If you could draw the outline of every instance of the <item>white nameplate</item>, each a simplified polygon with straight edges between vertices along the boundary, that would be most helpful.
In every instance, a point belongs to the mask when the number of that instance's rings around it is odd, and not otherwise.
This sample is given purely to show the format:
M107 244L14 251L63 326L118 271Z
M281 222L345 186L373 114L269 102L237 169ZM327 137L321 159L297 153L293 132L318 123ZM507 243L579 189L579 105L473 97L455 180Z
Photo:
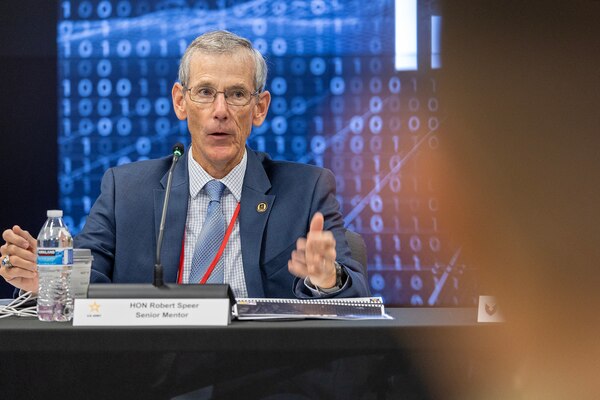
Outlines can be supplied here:
M230 301L226 298L222 299L102 299L75 299L73 326L225 326L229 324L231 317Z
M485 322L483 323L492 322L505 322L500 308L494 296L479 296L479 302L477 322Z

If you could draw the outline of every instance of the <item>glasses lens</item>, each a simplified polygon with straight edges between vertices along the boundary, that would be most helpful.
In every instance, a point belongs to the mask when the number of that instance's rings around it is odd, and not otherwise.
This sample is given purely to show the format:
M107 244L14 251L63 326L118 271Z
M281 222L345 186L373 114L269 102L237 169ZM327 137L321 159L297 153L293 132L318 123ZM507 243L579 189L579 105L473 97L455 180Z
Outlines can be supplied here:
M225 94L226 102L231 105L241 106L247 104L250 100L251 96L249 92L244 89L235 88L237 89L226 89Z
M190 90L190 94L191 100L200 103L212 103L214 100L217 92L214 88L208 87L195 87Z

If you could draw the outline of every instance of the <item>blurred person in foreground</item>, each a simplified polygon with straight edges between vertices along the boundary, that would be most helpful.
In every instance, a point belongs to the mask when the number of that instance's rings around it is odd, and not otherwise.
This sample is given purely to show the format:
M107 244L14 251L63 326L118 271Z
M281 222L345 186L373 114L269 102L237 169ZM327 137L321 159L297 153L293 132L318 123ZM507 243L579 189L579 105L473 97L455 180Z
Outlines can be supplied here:
M596 311L599 304L600 266L600 157L600 115L597 108L600 103L600 26L597 21L600 10L600 2L583 0L564 2L528 1L474 2L454 1L444 2L443 65L440 83L440 99L448 114L439 165L429 164L439 175L441 203L448 205L440 216L462 245L465 261L478 269L482 295L495 295L507 323L487 327L496 336L486 347L487 362L474 363L471 370L473 384L463 391L461 398L490 399L600 399L600 320ZM447 397L443 371L430 370L428 376L429 386L439 398Z

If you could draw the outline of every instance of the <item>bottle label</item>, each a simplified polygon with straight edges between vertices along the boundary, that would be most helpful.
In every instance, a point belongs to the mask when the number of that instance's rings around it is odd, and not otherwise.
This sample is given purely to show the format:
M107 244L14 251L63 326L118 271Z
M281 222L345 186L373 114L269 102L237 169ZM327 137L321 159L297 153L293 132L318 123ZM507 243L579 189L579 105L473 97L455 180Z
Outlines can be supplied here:
M63 249L45 248L38 248L37 255L37 264L40 266L63 265L69 265L73 264L73 250L67 248Z

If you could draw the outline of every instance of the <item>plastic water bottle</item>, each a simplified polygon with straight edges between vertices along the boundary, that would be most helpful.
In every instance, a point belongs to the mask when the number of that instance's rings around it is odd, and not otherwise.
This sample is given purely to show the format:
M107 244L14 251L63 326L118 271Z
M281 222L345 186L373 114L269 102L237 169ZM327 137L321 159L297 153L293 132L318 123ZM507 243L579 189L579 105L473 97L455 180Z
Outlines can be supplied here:
M68 321L72 319L73 309L73 299L70 288L70 279L73 263L73 239L62 218L63 214L62 210L47 210L47 220L41 229L37 239L37 263L39 282L37 305L38 319L44 321Z

